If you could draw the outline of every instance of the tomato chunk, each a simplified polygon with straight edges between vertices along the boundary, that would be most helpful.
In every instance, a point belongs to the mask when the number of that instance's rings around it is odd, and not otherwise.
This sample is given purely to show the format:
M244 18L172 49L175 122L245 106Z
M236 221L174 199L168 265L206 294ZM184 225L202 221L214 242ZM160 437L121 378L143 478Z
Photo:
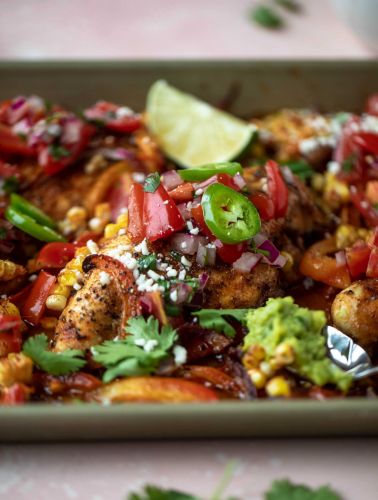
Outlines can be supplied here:
M75 253L76 247L73 243L61 242L52 242L44 246L39 253L37 259L37 264L42 268L54 268L61 269L74 257Z
M275 214L275 206L273 200L266 194L262 192L257 192L249 196L249 198L253 204L254 204L258 211L262 220L264 221L268 221L274 218Z
M352 278L357 279L366 273L371 252L371 250L365 242L361 242L356 244L352 247L346 249L346 259L348 268Z

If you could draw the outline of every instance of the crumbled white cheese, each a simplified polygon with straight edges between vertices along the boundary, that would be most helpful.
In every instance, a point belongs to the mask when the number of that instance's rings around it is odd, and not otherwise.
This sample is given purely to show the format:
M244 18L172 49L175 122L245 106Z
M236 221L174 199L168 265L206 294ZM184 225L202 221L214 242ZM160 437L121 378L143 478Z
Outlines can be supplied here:
M187 359L187 351L183 346L177 345L173 348L174 360L176 365L181 365L186 363Z
M166 273L167 277L176 277L178 273L176 269L172 268L168 268Z
M198 188L195 192L195 195L198 196L202 195L204 191L202 188Z
M73 284L73 289L77 291L81 289L83 287L78 283L77 282Z
M190 230L190 234L195 235L197 235L199 232L199 228L197 227L195 227Z
M186 276L186 270L182 270L179 272L178 279L180 280L184 280Z
M118 236L121 236L126 234L126 229L122 228L118 231Z
M143 347L144 351L149 352L153 351L158 345L158 341L154 339L150 339L148 340L147 340Z
M299 144L299 148L301 153L305 155L309 154L321 147L335 147L337 141L336 136L330 135L328 136L313 137L306 139L302 140Z
M88 223L89 228L94 231L100 231L102 228L102 222L100 218L98 217L94 217L90 219Z
M133 172L132 174L132 178L134 182L141 183L143 183L145 180L145 174L138 172Z
M34 282L37 278L37 274L31 274L28 279L29 281Z
M101 285L103 286L107 286L111 281L111 275L104 271L101 271L99 275L99 280Z
M96 254L99 250L99 248L97 244L91 239L89 241L88 239L87 246L88 250L92 253L90 254Z
M192 263L191 265L191 262L184 256L181 257L181 262L184 266L189 267L191 267Z
M337 174L341 171L341 167L339 163L335 161L329 161L327 165L327 170L328 172L333 174Z
M142 255L149 255L150 253L148 247L146 238L139 244L134 247L135 252L142 253Z
M121 106L123 107L119 107L116 111L116 117L118 118L122 118L130 116L132 116L134 113L132 109L126 106Z
M170 298L172 302L176 302L178 298L178 294L177 289L174 289L174 290L170 292Z
M157 280L161 279L161 276L159 274L152 270L148 270L147 273L147 275L155 281L159 281Z
M146 340L143 338L138 338L134 340L135 345L136 345L140 347L144 347L146 343Z

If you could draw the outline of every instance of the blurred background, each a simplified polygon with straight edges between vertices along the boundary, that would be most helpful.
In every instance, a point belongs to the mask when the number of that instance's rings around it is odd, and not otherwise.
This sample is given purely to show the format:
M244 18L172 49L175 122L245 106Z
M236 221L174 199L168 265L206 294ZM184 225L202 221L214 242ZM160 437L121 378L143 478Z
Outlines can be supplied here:
M18 0L2 0L0 23L0 59L142 58L358 58L375 57L377 42L378 0L189 0ZM256 6L272 7L282 27L266 27L266 19L257 23L253 18Z

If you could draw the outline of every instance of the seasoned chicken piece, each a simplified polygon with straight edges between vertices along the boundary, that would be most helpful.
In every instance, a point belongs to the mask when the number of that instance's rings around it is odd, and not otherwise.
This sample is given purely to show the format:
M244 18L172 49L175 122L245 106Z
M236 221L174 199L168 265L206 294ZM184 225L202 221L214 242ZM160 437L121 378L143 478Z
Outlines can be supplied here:
M124 327L129 317L140 313L139 308L139 294L133 289L134 279L132 274L118 260L103 254L128 241L126 236L111 239L101 250L101 254L88 256L83 263L83 270L87 273L84 285L70 300L59 319L54 339L54 351L63 351L70 348L77 349L85 349L109 339L113 338L124 333Z
M332 319L336 327L353 338L358 343L367 348L378 342L378 279L368 279L355 282L336 296L331 308Z
M212 308L243 308L258 307L264 304L268 297L279 296L282 292L279 285L279 271L273 267L263 263L259 263L250 273L243 273L236 271L229 267L209 269L206 271L209 275L209 280L205 289L205 307Z

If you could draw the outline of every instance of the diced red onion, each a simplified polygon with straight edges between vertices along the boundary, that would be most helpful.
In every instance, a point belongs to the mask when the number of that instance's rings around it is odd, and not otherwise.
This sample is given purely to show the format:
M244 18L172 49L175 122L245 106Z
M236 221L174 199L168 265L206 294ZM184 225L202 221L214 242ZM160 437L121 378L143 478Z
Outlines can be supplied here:
M246 273L250 272L257 264L260 260L261 258L261 254L255 254L251 252L244 252L239 259L235 261L232 265L233 268L238 271Z
M267 254L266 256L264 255L265 259L263 259L268 261L268 263L272 263L276 261L280 254L279 250L273 244L270 240L266 239L265 241L258 246L258 249L268 253Z
M287 261L287 258L280 254L275 261L270 264L272 265L279 268L283 268L285 265Z
M175 233L171 238L171 244L173 249L181 253L189 255L193 255L197 252L198 246L200 242L205 242L206 238L201 236L188 234L184 233Z
M18 135L22 135L26 136L30 131L31 130L31 126L28 119L26 118L19 121L12 126L12 130L13 134Z
M210 248L207 244L204 244L200 242L198 246L196 260L197 264L201 267L209 266L213 266L215 265L216 255L216 249L214 245L213 244Z
M200 183L198 183L194 184L194 189L196 190L200 189L204 189L214 183L218 182L217 174L213 176Z
M259 233L253 237L254 244L258 247L267 240L267 237L261 233Z
M13 104L8 110L8 121L10 125L13 125L23 118L29 109L27 101L23 98L20 98L20 100Z
M11 109L15 111L16 110L20 108L26 101L26 97L22 96L17 96L13 101L11 105Z
M184 182L180 175L174 170L172 170L164 173L161 177L161 181L165 189L168 191L175 189L176 187L180 185Z
M242 175L241 176L240 172L238 172L233 176L233 180L234 182L238 187L241 191L246 185L246 182Z
M28 105L31 110L35 113L41 112L45 110L45 101L40 97L35 95L31 95L27 100Z
M188 207L187 203L182 203L178 205L177 206L177 207L181 214L185 221L191 219L191 212L188 208Z
M75 119L69 120L64 124L63 131L61 138L61 142L64 144L74 144L79 142L81 134L82 126L82 121Z
M49 160L48 155L49 157L49 152L47 148L43 148L39 153L38 158L38 164L43 167L47 165Z
M209 278L209 274L204 272L199 275L199 289L202 290L204 289L208 282Z
M336 264L337 266L341 267L345 265L346 265L346 255L344 250L340 250L335 254Z
M289 184L295 184L294 174L290 168L286 166L282 166L281 169L280 169L285 181Z
M177 297L175 301L174 300L175 304L181 304L186 303L192 291L191 287L185 283L179 283L173 288L171 289L177 291Z
M118 161L119 160L127 160L132 161L136 158L133 152L125 148L103 148L99 150L99 153L103 155L106 159Z

